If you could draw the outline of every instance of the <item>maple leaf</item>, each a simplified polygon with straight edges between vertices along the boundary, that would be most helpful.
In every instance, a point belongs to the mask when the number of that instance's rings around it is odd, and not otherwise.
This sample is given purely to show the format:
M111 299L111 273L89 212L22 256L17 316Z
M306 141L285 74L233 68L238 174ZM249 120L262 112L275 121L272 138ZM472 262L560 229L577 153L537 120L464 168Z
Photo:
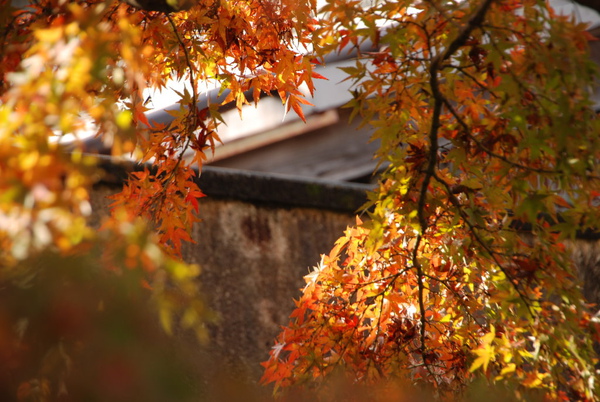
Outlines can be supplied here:
M78 340L60 333L62 326L57 324L53 339L28 338L17 341L6 337L6 345L20 345L14 359L30 364L24 371L41 374L45 379L5 385L23 399L47 399L66 386L71 398L113 400L124 397L105 395L107 389L122 389L105 384L117 372L100 356L98 361L80 361L94 343L111 338L97 324L105 321L97 314L104 309L121 314L130 308L145 311L149 296L154 302L154 318L161 322L165 331L191 330L201 342L207 338L206 326L213 314L205 307L196 282L197 267L180 261L182 243L194 241L190 235L202 205L197 200L204 195L196 182L196 173L219 138L215 130L222 120L218 108L233 100L240 108L246 101L244 93L252 89L257 94L276 91L298 95L301 84L312 88L312 63L297 49L310 47L313 4L304 1L293 4L250 0L238 1L140 0L71 2L43 0L19 3L23 9L17 9L9 2L0 0L0 260L2 282L35 290L38 299L52 306L52 295L62 293L61 283L77 282L87 291L75 298L89 317L90 335ZM88 222L91 209L89 195L101 172L94 157L84 154L92 149L82 137L66 148L54 140L71 134L75 136L89 126L103 151L118 157L125 155L144 165L130 174L121 191L110 197L111 214L99 231ZM55 365L43 365L44 346L59 344L51 349L83 352L72 357L74 367L106 367L106 379L85 379L92 389L73 387ZM164 89L173 79L186 83L168 124L149 120L147 88ZM208 82L219 83L231 93L223 102L211 104L208 110L198 110L200 89ZM98 268L97 288L79 278L69 280L71 272L95 275ZM143 389L135 390L136 399L148 400L164 391ZM58 267L50 267L44 262L25 269L38 256L48 256ZM142 361L123 360L133 375ZM63 274L59 266L73 263L79 268ZM292 109L301 114L302 98L293 100ZM157 357L154 346L146 348L149 361ZM131 298L125 303L117 297L121 290ZM122 319L127 323L140 323L137 316ZM144 338L133 329L129 339ZM0 317L14 317L2 307ZM86 370L73 369L70 374L74 377ZM25 351L36 342L34 355ZM101 288L107 276L112 285ZM6 327L18 326L7 318ZM40 324L32 321L30 328L38 328ZM14 375L19 382L24 378L20 373ZM189 149L195 157L187 158Z
M584 317L546 299L550 293L573 300L565 272L571 272L564 247L556 239L573 237L573 227L586 220L581 214L598 217L588 202L597 191L596 168L566 154L582 152L596 161L598 119L582 89L595 79L593 73L580 75L581 66L591 66L587 55L578 46L587 40L582 26L567 21L548 8L539 13L531 3L470 1L453 8L384 1L365 7L342 1L332 0L322 9L325 14L314 34L319 38L317 56L354 47L358 54L355 65L341 68L354 84L349 108L374 128L373 138L382 144L374 156L387 165L368 206L370 220L349 229L309 278L284 333L294 332L294 339L285 341L299 353L292 363L284 358L270 359L264 377L285 388L308 382L306 368L311 366L311 377L327 379L335 367L361 384L375 384L381 379L408 377L417 385L430 384L440 398L452 399L475 378L483 376L539 389L551 400L567 388L584 399L595 400L596 385L585 382L593 371L591 337L581 332L566 316ZM558 48L569 52L569 63L560 71L547 69ZM547 375L550 371L576 377L573 387ZM368 38L380 45L375 53L361 52L359 45ZM577 101L566 101L562 87L566 76ZM571 360L572 341L583 351L587 358ZM331 360L330 349L343 350L343 359ZM575 141L568 134L574 130L582 135ZM355 332L353 317L361 317ZM514 397L526 399L520 389ZM526 226L531 234L518 233ZM356 20L365 24L356 30ZM576 303L584 303L580 293Z

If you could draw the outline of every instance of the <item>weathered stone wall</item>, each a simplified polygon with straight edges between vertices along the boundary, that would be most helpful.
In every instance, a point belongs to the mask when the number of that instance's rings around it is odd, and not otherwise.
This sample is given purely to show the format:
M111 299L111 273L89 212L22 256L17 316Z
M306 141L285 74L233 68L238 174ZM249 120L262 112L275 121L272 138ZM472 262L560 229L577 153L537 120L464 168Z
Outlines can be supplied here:
M176 340L186 344L191 354L198 354L198 369L203 371L213 363L223 370L238 370L244 377L256 380L262 372L260 362L265 360L281 325L285 325L294 306L293 298L298 298L304 283L303 277L320 259L320 254L328 253L345 228L355 222L354 213L366 199L365 193L369 186L317 181L308 181L273 175L258 175L224 169L206 169L202 175L200 186L209 196L200 200L200 216L203 221L194 227L193 237L197 243L185 245L183 252L185 261L200 264L202 271L199 280L208 304L220 315L220 322L211 328L212 337L207 347L199 350L191 335ZM98 223L107 210L109 202L105 197L119 190L124 170L117 166L108 166L108 179L96 187L92 201L94 212L93 223Z
M221 323L214 328L212 343L219 355L231 363L240 364L250 371L259 370L258 362L266 360L268 351L281 325L285 324L294 306L292 298L298 298L304 283L303 278L318 261L321 253L327 253L352 219L351 215L332 211L303 208L285 208L252 204L240 201L206 199L201 205L203 222L195 227L193 236L197 244L186 247L185 260L197 263L202 267L201 284L210 304L221 316Z

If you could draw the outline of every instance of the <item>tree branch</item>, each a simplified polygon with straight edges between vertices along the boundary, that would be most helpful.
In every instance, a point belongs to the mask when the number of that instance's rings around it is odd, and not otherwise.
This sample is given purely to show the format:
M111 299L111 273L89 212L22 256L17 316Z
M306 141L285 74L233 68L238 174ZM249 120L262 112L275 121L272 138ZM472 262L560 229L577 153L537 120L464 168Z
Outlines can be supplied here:
M421 352L423 356L423 362L432 379L437 383L437 379L425 357L427 348L425 344L426 336L426 326L427 320L425 316L426 310L424 300L424 293L425 285L423 268L417 258L419 247L429 225L425 216L425 206L429 183L435 175L435 171L438 161L438 134L441 124L440 120L442 108L444 104L444 97L441 93L438 74L443 68L443 62L449 58L466 43L471 33L482 24L486 13L494 0L486 0L479 7L462 28L455 39L450 42L443 52L432 59L429 71L431 92L433 97L433 108L432 121L429 133L429 159L421 187L417 208L417 215L421 230L417 237L413 252L413 265L417 271L418 293L421 326L420 330Z

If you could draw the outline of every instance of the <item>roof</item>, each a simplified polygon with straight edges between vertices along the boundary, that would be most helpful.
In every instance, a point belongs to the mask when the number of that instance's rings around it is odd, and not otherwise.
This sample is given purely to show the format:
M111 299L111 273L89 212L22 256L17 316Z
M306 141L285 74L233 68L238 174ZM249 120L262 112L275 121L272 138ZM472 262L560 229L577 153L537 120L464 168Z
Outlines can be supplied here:
M367 192L374 189L373 185L354 183L347 183L329 180L304 178L288 175L246 171L234 169L206 166L202 170L197 182L202 191L210 197L224 199L232 199L254 203L292 207L300 207L325 209L349 213L356 213L367 201ZM143 169L145 166L151 169L150 165L144 165L125 160L120 160L107 156L100 156L100 166L105 173L99 184L120 185L127 177L130 172Z
M356 132L356 127L347 125L348 116L341 107L352 98L350 91L352 84L340 68L355 65L356 50L328 55L325 60L325 64L316 66L315 71L329 79L315 81L315 97L310 100L315 106L303 107L307 121L306 125L293 113L286 114L285 107L277 95L264 94L258 105L244 105L241 116L232 103L221 107L222 115L227 124L219 127L217 132L224 144L217 145L214 155L209 155L209 164L217 166L343 181L369 181L369 175L377 165L372 156L377 147L377 143L370 143L370 129ZM150 121L165 123L173 118L167 111L179 108L177 91L181 91L186 82L174 81L165 91L146 91L153 109L146 114ZM571 15L578 21L589 23L592 29L600 26L600 16L597 12L568 0L549 0L551 4L560 15ZM198 103L200 110L212 103L221 103L229 93L216 87L203 92ZM373 44L366 40L361 46L361 51L374 50ZM600 108L600 94L597 90L592 99ZM592 48L599 47L596 57L600 63L600 43L592 43ZM249 91L247 98L252 102L252 95Z

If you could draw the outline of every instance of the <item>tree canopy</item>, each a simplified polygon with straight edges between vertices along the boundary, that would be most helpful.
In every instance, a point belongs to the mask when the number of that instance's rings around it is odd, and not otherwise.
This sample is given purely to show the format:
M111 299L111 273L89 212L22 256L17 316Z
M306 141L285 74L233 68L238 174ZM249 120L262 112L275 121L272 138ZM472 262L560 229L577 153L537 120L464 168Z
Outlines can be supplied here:
M279 389L292 386L318 386L337 373L357 384L397 382L422 386L444 399L458 396L477 378L509 385L518 398L535 389L549 399L595 400L598 393L592 345L598 331L592 308L584 299L567 247L579 231L598 229L598 120L589 96L597 71L589 59L586 27L553 12L543 0L497 0L442 2L328 0L317 15L316 2L303 0L97 1L34 0L17 8L1 0L0 13L0 282L20 296L21 303L0 306L1 353L12 358L10 373L0 378L9 398L41 400L80 393L68 385L75 365L91 355L82 352L93 337L90 325L102 326L109 313L137 314L118 309L119 300L129 303L151 294L163 327L169 333L176 326L193 329L201 340L206 337L205 323L213 318L202 301L196 282L198 267L180 261L181 243L189 241L202 193L193 178L218 140L219 104L198 110L199 95L208 82L229 91L223 102L239 107L264 95L277 94L289 110L302 117L303 87L314 93L314 65L330 52L358 51L355 66L343 69L354 83L353 116L373 126L381 147L375 156L386 167L368 206L368 218L351 227L310 275L296 308L272 351L263 380ZM118 156L126 154L148 167L131 175L121 193L113 197L112 213L98 232L88 224L90 188L102 173L78 136L91 130ZM162 124L147 120L145 88L164 88L172 79L186 82L171 122ZM47 312L41 296L35 311L21 308L36 293L57 301ZM86 301L64 317L65 299L56 297L60 292ZM99 394L112 400L127 400L127 394ZM361 43L370 40L374 51L360 52ZM93 374L102 380L111 363ZM76 139L69 147L63 141L70 134ZM191 161L182 156L189 149L195 153ZM55 293L38 290L55 285ZM38 317L45 310L50 324ZM159 398L150 390L146 399Z
M196 167L201 166L217 138L214 129L220 118L218 103L199 111L196 106L201 89L210 81L229 91L224 103L232 102L239 107L249 102L244 94L249 91L258 100L261 93L277 93L290 109L301 113L300 105L307 102L298 88L304 84L312 91L312 63L301 50L311 42L313 5L303 1L261 1L144 2L35 0L17 3L0 1L0 283L21 296L2 291L8 300L0 308L3 355L13 363L0 379L6 400L44 400L67 396L84 401L89 390L68 387L69 378L78 378L70 368L86 361L85 347L103 336L112 343L108 327L132 342L143 332L135 310L120 307L119 303L144 305L144 297L151 296L164 328L170 333L175 325L195 331L200 339L206 338L206 322L213 318L199 294L196 278L200 268L180 261L181 241L192 241L188 232L197 220L198 198L204 196L194 180ZM86 221L91 212L89 196L92 185L103 175L94 157L86 154L83 133L94 131L116 157L126 154L149 167L131 175L122 192L113 197L112 215L98 232ZM161 89L174 80L187 82L171 123L159 124L146 120L145 88ZM98 353L88 382L97 387L96 396L106 400L133 400L125 395L105 395L102 366L112 367L114 359L149 376L148 363L123 349L114 355ZM74 294L75 311L66 302L53 305L60 293ZM146 396L137 393L134 399L151 400L160 394L149 389ZM185 150L194 150L193 162L183 158ZM107 327L105 318L111 316L117 324ZM134 292L129 285L137 282L142 292ZM20 308L30 298L31 310ZM75 137L71 144L64 143L68 136Z
M515 397L529 399L535 390L551 400L595 400L598 396L592 341L597 334L591 310L583 298L567 246L577 232L598 228L598 120L589 97L597 68L589 61L586 27L556 13L543 1L387 2L364 3L329 0L316 33L318 52L344 51L370 39L377 50L358 54L355 66L343 69L355 84L351 106L356 115L375 128L374 137L382 142L376 157L388 165L371 197L369 219L350 228L306 279L306 285L287 326L282 331L267 363L263 380L279 387L322 384L337 373L361 384L395 382L422 385L443 398L454 399L479 377L513 388Z

